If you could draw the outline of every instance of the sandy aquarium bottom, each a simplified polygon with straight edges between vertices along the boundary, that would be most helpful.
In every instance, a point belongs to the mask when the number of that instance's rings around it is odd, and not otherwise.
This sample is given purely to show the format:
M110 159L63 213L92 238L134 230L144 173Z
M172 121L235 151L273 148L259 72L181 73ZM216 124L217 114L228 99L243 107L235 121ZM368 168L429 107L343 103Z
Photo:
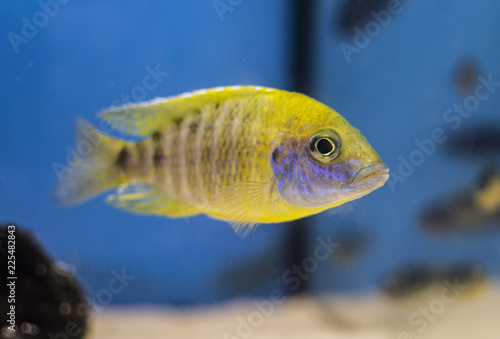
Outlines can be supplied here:
M182 311L166 308L119 308L102 310L93 314L88 339L167 338L179 338L228 339L241 338L268 339L275 338L348 339L411 339L415 338L436 339L488 339L500 337L500 323L498 319L500 308L500 286L491 284L465 292L451 286L442 286L430 289L408 297L396 299L385 296L352 296L305 297L289 299L280 304L272 303L268 300L250 300L234 301L221 306L196 308L188 311Z

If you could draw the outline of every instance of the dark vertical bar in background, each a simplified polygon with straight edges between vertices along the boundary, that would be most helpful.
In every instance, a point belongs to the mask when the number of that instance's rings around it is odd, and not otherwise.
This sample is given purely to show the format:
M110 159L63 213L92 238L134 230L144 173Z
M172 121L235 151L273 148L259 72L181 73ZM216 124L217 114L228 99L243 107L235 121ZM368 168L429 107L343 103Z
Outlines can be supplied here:
M313 0L295 0L293 3L291 17L291 29L292 33L291 46L291 79L290 79L293 90L306 94L311 94L312 86L312 57L314 34L313 18L315 1Z
M312 65L313 35L314 28L313 26L314 4L315 0L295 0L291 8L290 19L291 41L291 67L290 74L291 90L310 95L312 88ZM307 236L310 219L306 218L295 221L291 223L288 236L285 256L287 259L286 267L301 266L304 259L311 255L308 251L308 236ZM298 289L291 293L298 294L303 293L308 291L308 279L302 279Z

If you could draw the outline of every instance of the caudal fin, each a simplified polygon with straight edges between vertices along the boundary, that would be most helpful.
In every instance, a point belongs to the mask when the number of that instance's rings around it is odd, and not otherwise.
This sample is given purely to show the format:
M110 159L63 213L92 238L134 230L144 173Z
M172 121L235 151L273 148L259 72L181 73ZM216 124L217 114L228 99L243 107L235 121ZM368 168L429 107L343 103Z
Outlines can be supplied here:
M116 158L125 142L121 140L107 136L100 132L87 122L81 119L77 121L77 137L73 153L73 160L71 164L58 172L58 179L52 193L53 202L57 205L62 207L71 206L81 203L98 194L113 188L127 180L116 165Z

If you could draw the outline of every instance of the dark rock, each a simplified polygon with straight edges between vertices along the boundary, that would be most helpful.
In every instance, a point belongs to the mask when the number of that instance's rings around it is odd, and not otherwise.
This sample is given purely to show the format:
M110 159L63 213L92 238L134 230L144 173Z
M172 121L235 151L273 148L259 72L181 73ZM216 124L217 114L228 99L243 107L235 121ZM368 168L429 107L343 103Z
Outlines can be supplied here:
M74 275L51 258L41 246L32 234L16 226L15 231L15 269L9 268L8 263L9 250L8 245L9 236L8 225L14 224L0 224L0 329L0 338L7 338L56 339L77 338L84 338L87 331L87 323L90 307L81 285ZM8 315L11 305L15 305L15 319L16 329L15 333L9 330ZM15 303L9 303L8 297L12 295L11 287L6 284L15 280ZM15 279L7 279L10 277L18 277Z

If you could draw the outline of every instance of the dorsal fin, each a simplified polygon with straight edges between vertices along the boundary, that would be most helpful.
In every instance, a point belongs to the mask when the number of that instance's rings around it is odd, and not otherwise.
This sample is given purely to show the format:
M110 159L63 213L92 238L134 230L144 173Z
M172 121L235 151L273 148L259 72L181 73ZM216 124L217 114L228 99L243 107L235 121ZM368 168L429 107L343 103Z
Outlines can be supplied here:
M274 91L275 89L257 86L228 86L205 89L184 93L177 96L162 98L157 98L150 101L133 104L128 104L107 109L99 114L102 119L107 121L117 130L127 134L139 136L147 136L153 131L163 127L178 119L183 117L187 114L195 112L201 112L204 107L210 105L216 106L224 101L229 99L253 95L258 91L267 92Z

